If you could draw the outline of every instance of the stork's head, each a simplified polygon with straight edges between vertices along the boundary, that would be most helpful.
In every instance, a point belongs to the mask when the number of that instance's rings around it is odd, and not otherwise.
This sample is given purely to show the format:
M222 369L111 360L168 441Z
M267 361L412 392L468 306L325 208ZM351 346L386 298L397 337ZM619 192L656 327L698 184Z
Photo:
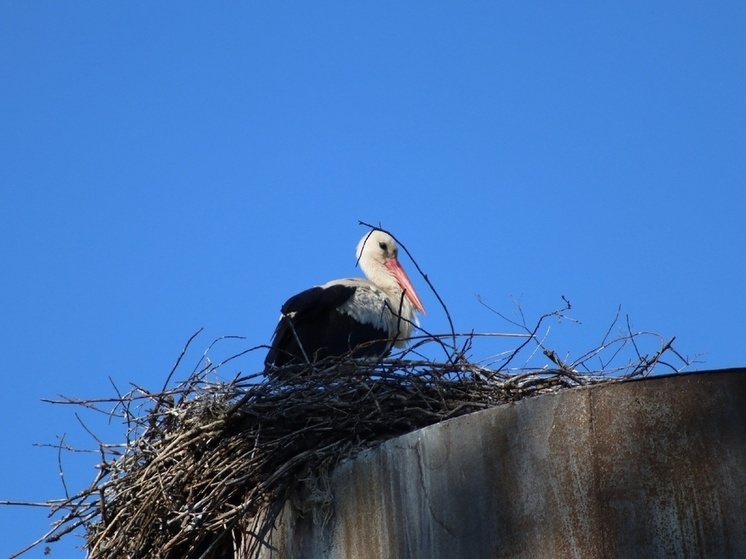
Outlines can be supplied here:
M385 290L393 288L402 291L416 309L424 314L425 310L412 284L403 268L398 261L398 247L392 236L380 230L372 230L361 239L358 245L356 255L361 268L370 281L378 285Z

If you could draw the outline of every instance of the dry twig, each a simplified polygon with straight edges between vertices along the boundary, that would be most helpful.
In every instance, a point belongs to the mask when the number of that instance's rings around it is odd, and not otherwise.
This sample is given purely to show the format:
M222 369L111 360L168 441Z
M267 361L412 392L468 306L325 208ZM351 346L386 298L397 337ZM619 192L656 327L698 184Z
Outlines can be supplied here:
M506 366L529 342L544 348L537 334L542 320L555 314L550 312L531 328L518 349L507 353L502 367L490 369L468 361L463 353L477 334L467 334L457 357L442 362L408 358L415 349L374 364L336 358L312 365L290 365L279 379L265 380L261 374L239 376L229 381L214 381L218 367L205 356L194 373L178 386L154 394L138 387L113 399L83 400L64 398L54 403L71 404L122 417L128 428L123 446L98 444L102 460L96 478L87 489L46 504L63 515L36 544L53 541L83 526L90 559L130 558L213 558L230 556L238 548L244 550L237 557L255 557L266 543L277 515L291 495L306 495L295 505L308 507L322 523L331 512L330 494L324 488L325 473L342 459L379 442L443 420L504 403L564 388L648 374L665 352L681 358L668 341L651 358L641 354L627 364L621 376L610 377L599 370L591 374L577 372L600 352L586 352L584 361L568 363L547 347L542 350L555 367L536 370L508 370ZM633 342L641 334L629 332L612 341L604 336L604 346ZM443 342L427 336L414 346ZM444 334L449 341L460 336L453 333ZM114 413L104 408L114 404Z
M41 503L0 502L6 505L46 506L61 516L43 536L13 558L44 542L52 542L83 527L89 559L203 559L256 557L268 541L277 516L291 498L294 506L312 513L316 522L326 522L333 508L327 474L340 461L378 442L457 416L539 394L597 382L608 382L650 374L659 363L679 371L691 363L661 338L659 348L651 357L641 353L637 340L652 334L632 331L630 326L613 338L619 312L598 346L572 361L546 346L547 332L540 333L549 317L562 318L571 305L565 298L563 308L543 315L534 325L513 321L494 311L520 332L457 334L447 308L429 280L415 263L445 310L451 332L437 336L419 328L408 349L389 359L369 363L340 358L313 364L289 365L270 380L259 373L220 380L220 366L264 346L251 347L216 364L204 353L189 378L172 388L168 386L199 331L189 339L157 394L137 386L112 398L82 400L64 397L51 403L72 405L122 418L127 428L122 445L105 444L83 425L97 444L101 459L96 477L87 488L73 495L64 487L65 498ZM475 340L508 340L521 339L517 347L503 348L488 364L473 362L467 357ZM429 344L446 354L442 361L424 357ZM528 366L543 355L552 364L544 367ZM666 354L682 362L678 368L662 360ZM526 359L522 368L509 367L521 354ZM57 445L58 451L71 450L62 438ZM625 358L625 348L635 354Z

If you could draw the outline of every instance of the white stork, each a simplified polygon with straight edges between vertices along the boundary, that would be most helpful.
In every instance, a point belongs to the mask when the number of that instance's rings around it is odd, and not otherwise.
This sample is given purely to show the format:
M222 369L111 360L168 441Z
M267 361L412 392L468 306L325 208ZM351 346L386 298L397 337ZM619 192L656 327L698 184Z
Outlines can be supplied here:
M388 355L393 346L405 347L418 311L424 314L424 308L407 275L397 259L398 247L392 236L380 230L372 230L359 241L356 254L361 268L368 279L356 278L339 279L304 291L288 299L282 307L280 319L273 336L272 344L264 363L269 368L317 361L327 357L348 355L357 358L375 358Z

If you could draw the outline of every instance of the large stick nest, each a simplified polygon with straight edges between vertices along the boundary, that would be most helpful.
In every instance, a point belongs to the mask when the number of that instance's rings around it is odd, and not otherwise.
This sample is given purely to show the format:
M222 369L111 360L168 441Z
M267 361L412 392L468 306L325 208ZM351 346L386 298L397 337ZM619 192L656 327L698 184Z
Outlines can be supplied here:
M392 361L374 367L348 361L295 370L294 380L253 383L253 378L240 378L221 386L193 380L186 391L157 398L156 406L136 422L142 432L119 459L106 465L110 481L101 487L100 518L88 526L88 549L91 558L155 557L172 558L229 557L235 535L250 530L255 536L243 546L254 553L267 536L281 505L307 471L383 440L457 416L562 387L603 381L558 370L539 374L487 378L464 370L464 365Z
M206 359L184 382L154 394L139 387L114 399L62 401L101 410L101 403L114 402L114 414L123 418L128 427L124 445L98 445L102 457L97 477L86 490L61 500L49 501L50 508L64 514L37 543L54 541L81 527L85 529L87 554L92 559L200 559L257 557L268 542L276 518L292 495L306 494L307 506L322 521L334 512L330 492L298 492L303 480L319 479L340 460L384 440L461 415L559 389L648 375L665 354L673 354L686 365L690 363L661 339L659 350L650 356L641 354L635 341L642 333L629 332L611 340L608 331L600 346L572 362L564 362L536 336L543 319L560 315L556 312L543 316L534 328L525 328L524 342L499 358L500 368L477 365L465 357L475 334L469 334L462 348L456 348L457 333L444 337L427 335L398 358L371 363L343 359L302 366L286 366L267 380L262 373L218 381L218 367ZM511 361L530 344L553 365L551 369L507 369ZM402 358L421 355L420 347L428 342L444 350L445 360ZM635 356L620 367L609 366L625 346L634 348ZM587 363L608 351L612 358L600 361L601 369L590 370Z

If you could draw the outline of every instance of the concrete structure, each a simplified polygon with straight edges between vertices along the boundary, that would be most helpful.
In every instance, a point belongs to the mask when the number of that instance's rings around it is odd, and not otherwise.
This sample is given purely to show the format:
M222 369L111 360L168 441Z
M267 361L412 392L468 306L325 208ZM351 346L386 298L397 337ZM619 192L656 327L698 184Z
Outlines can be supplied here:
M651 378L565 390L453 419L394 439L341 464L333 473L334 514L325 525L315 525L310 515L302 517L288 504L271 541L279 550L265 555L274 559L343 559L574 558L578 559L723 558L746 557L746 369Z

